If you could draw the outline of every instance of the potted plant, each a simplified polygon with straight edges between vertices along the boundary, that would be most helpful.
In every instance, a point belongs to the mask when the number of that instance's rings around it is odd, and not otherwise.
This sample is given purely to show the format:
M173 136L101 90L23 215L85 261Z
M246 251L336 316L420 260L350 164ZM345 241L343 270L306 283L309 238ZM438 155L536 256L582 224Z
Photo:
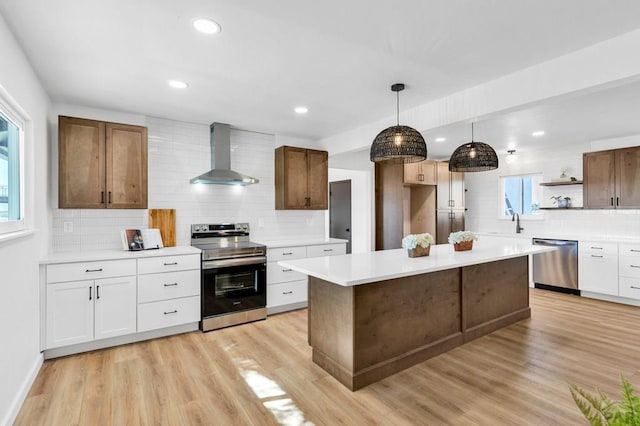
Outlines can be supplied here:
M432 235L428 233L423 233L421 234L410 234L402 239L402 248L407 249L409 257L415 257L428 256L430 252L430 247L434 242Z
M636 394L634 389L630 382L621 375L623 401L614 401L606 394L599 390L594 395L574 384L569 384L569 388L572 396L576 404L582 413L591 425L636 425L640 424L640 397Z
M557 204L558 208L566 208L570 207L571 202L571 198L569 197L564 197L560 195L559 196L555 196L549 197L554 200L554 204Z
M477 239L476 235L470 231L460 231L451 233L448 238L449 243L453 244L455 251L465 251L473 249L473 241Z

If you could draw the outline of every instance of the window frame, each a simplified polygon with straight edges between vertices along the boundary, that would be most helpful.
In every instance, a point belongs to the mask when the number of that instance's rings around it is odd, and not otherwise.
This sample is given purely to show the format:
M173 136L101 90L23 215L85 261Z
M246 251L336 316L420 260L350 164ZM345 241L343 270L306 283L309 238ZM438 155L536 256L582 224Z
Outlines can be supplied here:
M29 122L22 110L11 96L0 85L0 111L3 115L19 128L19 144L18 153L19 157L18 161L19 167L19 203L20 219L8 221L0 221L0 237L10 234L26 230L26 220L25 201L26 197L25 190L26 186L25 181L25 150L27 133L26 129Z
M498 194L498 201L497 212L498 220L503 220L508 221L512 220L512 216L506 216L504 213L505 209L504 208L504 179L509 178L538 177L541 183L543 180L543 172L532 172L530 173L524 173L509 175L504 175L499 177L497 188ZM544 220L544 211L539 208L539 213L526 215L519 214L520 220L533 221ZM539 198L543 195L539 184L536 190ZM521 188L519 195L521 204L522 190Z

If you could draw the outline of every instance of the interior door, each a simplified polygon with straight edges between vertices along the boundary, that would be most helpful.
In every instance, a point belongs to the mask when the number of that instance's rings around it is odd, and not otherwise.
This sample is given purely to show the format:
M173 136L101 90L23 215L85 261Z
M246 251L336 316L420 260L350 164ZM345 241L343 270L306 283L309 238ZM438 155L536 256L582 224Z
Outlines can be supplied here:
M351 229L351 180L330 182L330 204L329 208L330 212L330 237L335 238L339 238L348 240L346 247L346 253L351 253L352 236Z

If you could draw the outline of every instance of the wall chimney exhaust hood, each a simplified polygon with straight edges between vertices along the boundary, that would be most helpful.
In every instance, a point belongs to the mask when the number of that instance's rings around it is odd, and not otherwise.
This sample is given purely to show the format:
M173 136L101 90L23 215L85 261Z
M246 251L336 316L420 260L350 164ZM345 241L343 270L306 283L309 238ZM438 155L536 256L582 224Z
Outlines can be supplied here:
M259 183L258 179L238 173L230 169L230 128L228 124L220 123L212 123L210 127L211 161L211 170L190 180L190 183L211 184L238 185L245 186L250 184Z

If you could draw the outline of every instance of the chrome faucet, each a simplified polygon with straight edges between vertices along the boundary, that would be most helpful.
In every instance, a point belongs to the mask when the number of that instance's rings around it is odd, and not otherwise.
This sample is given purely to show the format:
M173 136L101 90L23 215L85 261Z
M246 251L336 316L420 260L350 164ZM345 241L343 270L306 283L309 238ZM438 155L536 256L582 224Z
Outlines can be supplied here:
M514 213L512 216L512 222L515 221L516 221L516 233L521 233L522 229L523 230L525 229L520 226L520 218L518 213Z

